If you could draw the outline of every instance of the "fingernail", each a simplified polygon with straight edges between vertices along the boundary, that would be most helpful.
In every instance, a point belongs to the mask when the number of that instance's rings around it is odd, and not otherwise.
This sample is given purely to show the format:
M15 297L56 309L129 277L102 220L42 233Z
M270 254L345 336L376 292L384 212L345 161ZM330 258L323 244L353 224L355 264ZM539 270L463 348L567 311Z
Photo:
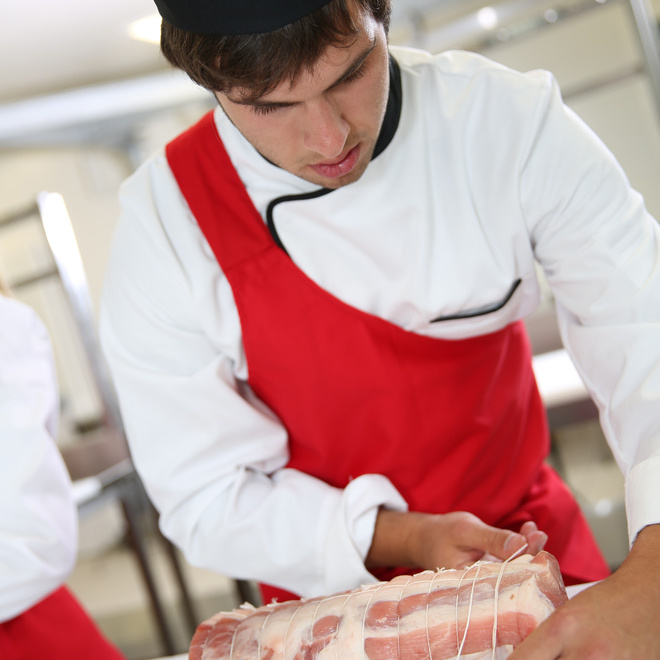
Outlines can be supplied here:
M504 551L510 554L523 547L525 543L525 538L518 534L512 533L508 537L503 546Z

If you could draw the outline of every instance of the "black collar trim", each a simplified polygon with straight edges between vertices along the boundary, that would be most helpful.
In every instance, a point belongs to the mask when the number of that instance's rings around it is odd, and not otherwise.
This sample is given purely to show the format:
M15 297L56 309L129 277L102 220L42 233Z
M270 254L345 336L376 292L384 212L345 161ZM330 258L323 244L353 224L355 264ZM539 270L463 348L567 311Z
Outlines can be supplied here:
M376 145L372 156L372 160L381 154L393 139L399 124L401 114L402 102L402 88L400 67L391 54L389 57L390 87L388 99L384 119Z

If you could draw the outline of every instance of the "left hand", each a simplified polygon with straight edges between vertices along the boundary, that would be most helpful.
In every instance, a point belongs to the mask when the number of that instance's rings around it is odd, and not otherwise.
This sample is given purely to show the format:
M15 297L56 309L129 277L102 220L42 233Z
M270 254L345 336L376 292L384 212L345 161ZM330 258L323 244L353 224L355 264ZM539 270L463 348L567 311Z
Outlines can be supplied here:
M441 514L393 511L381 506L377 516L371 547L365 560L366 568L374 568L384 566L404 566L412 568L434 570L440 567L449 568L464 568L473 564L478 560L499 561L505 560L524 548L526 553L535 555L542 549L548 536L538 529L534 522L528 521L522 525L520 533L487 525L476 516L463 510Z
M642 530L622 566L610 577L578 594L554 613L515 650L509 660L660 660L660 555L660 525L652 525Z

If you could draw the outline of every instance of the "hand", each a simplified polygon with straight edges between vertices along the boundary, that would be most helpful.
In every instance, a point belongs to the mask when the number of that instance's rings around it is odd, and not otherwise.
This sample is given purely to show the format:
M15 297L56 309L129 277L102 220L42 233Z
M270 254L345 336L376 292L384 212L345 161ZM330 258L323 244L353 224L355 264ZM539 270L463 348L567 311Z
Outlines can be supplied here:
M492 560L505 560L527 545L524 552L534 555L542 549L548 536L539 530L533 522L526 522L518 533L489 526L472 514L465 512L455 512L443 514L404 513L381 509L378 515L371 548L364 563L369 568L388 566L402 566L433 570L437 568L464 568L481 559Z
M626 561L612 576L578 594L554 613L515 650L509 660L660 660L660 633L658 627L658 614L660 610L660 568L658 564L660 545L660 525L652 525L641 531Z

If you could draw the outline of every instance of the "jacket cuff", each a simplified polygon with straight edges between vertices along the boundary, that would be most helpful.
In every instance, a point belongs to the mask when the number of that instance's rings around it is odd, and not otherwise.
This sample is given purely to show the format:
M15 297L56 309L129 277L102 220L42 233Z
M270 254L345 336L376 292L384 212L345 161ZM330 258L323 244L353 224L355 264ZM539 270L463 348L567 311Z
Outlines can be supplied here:
M631 546L638 534L647 525L660 523L660 457L652 457L634 466L628 475L625 484L626 509L628 521L628 529Z
M354 479L344 490L336 508L332 514L329 533L325 553L325 571L326 579L325 590L328 594L356 588L361 585L375 582L376 578L365 567L364 560L371 545L378 510L381 506L400 511L408 511L407 503L387 478L380 475L367 474Z

